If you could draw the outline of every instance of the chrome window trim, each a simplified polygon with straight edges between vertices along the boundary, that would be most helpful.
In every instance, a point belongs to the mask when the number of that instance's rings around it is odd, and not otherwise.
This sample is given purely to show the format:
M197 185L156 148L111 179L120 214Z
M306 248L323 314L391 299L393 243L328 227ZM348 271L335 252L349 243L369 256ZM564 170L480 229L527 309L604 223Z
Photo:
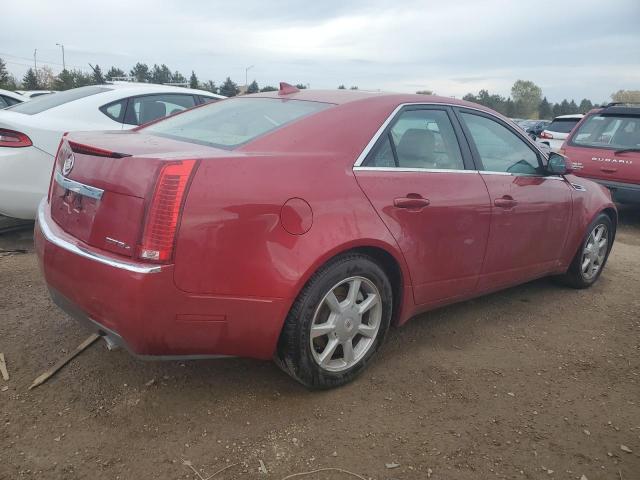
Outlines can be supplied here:
M387 127L403 107L413 106L434 107L440 106L445 107L456 107L476 111L487 115L495 119L499 122L503 121L501 118L486 110L464 105L449 103L440 103L434 102L430 103L418 102L413 103L404 103L397 106L382 124L357 158L353 167L360 167L376 143ZM527 135L523 135L518 132L514 133L522 139L544 158L548 160L548 155L543 152Z
M60 171L56 170L54 176L56 182L63 188L74 192L78 194L92 198L97 200L101 199L104 193L104 190L94 187L75 181L63 176Z
M39 203L37 218L37 225L46 239L51 243L61 248L84 258L116 268L135 273L143 274L156 273L160 272L162 267L158 265L154 265L144 266L130 262L110 258L90 251L66 240L61 238L54 233L48 225L45 213L45 209L47 205L47 199L45 198Z
M378 171L401 172L413 172L436 173L478 173L478 170L446 169L436 169L420 168L398 167L382 167L360 166L353 167L353 171Z

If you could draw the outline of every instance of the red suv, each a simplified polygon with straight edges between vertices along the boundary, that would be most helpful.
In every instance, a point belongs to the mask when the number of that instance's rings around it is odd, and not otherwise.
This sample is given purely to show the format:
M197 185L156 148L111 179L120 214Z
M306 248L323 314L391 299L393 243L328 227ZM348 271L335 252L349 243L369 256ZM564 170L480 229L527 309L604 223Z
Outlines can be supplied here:
M576 175L587 177L609 188L616 202L640 204L640 104L624 104L614 103L590 112L573 131L564 144L562 151L573 163Z

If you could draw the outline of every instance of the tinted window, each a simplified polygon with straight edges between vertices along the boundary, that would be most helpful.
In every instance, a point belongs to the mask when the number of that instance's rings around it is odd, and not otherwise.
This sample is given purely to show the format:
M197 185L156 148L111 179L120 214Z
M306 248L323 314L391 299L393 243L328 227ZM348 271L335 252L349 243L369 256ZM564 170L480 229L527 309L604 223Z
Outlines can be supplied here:
M580 120L581 119L575 118L577 119L554 119L545 129L552 132L565 133L570 133Z
M123 99L100 107L100 111L116 122L122 123L127 102L127 99Z
M303 117L324 110L332 105L324 103L295 100L263 98L236 98L228 100L212 103L147 127L143 131L186 141L225 148L232 148L247 142L257 137Z
M148 95L132 98L129 103L124 122L128 124L139 125L179 112L196 105L195 99L193 95L179 94L159 94L157 95Z
M387 137L380 142L374 150L366 163L367 166L410 168L439 169L464 169L462 157L454 130L446 111L425 109L402 112L393 125Z
M4 101L4 103L8 106L14 105L16 104L23 103L19 100L15 99L11 97L5 96L0 96L0 100Z
M468 128L485 171L505 172L517 174L536 174L540 172L538 157L536 153L527 145L523 139L498 122L482 116L466 113L461 113L462 120Z
M102 86L86 86L52 94L40 96L32 100L9 107L13 111L30 115L40 113L63 104L93 95L111 90L113 89Z
M9 105L7 101L5 99L9 97L5 97L1 95L0 96L0 109L7 107Z
M581 125L573 137L572 143L576 145L604 148L635 148L640 146L640 116L624 115L591 115Z

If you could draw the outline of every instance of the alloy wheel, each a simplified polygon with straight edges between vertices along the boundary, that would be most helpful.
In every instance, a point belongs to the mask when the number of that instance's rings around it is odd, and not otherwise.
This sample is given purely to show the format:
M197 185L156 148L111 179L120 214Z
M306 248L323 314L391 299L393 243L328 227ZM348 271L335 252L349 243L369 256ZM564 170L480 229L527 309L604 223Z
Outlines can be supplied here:
M364 277L354 276L343 280L330 289L320 302L316 309L310 330L310 344L313 358L322 369L333 372L340 372L348 369L360 361L374 345L380 328L382 316L382 304L380 292L373 282Z
M608 230L606 225L602 224L597 224L591 232L586 242L582 253L581 262L581 270L585 280L591 280L598 274L602 267L606 257L608 245Z

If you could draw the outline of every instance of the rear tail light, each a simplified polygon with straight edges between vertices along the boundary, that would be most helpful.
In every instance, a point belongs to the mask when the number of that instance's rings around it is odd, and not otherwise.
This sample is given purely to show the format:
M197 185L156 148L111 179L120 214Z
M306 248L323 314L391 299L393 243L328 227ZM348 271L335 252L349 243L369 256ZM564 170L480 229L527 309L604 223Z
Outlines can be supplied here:
M540 138L549 139L553 139L553 135L549 133L546 131L542 131L540 134Z
M32 146L32 142L30 138L26 135L20 132L15 131L7 129L0 129L0 147L11 147L15 148Z
M48 203L51 203L51 196L53 188L54 177L55 175L56 169L61 169L64 162L62 158L64 155L64 151L63 147L64 143L64 137L68 134L65 132L59 144L56 155L54 163L52 170L47 198Z
M141 260L157 262L167 262L171 260L178 226L188 184L196 164L196 160L187 160L165 164L161 168L147 214L142 239L138 249L138 256Z

